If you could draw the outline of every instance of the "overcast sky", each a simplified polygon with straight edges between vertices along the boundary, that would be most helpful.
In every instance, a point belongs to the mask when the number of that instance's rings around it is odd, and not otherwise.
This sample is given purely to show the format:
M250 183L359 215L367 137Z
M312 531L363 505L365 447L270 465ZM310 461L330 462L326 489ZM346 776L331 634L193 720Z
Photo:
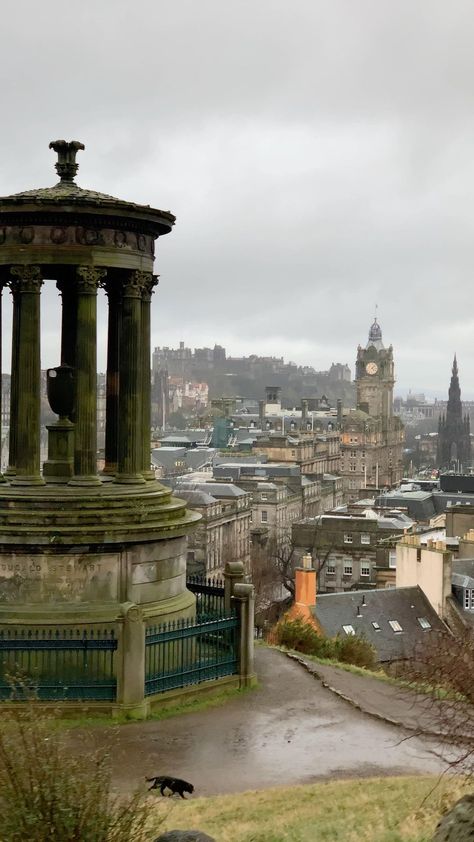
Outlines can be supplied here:
M0 66L1 74L0 195L55 183L54 156L48 141L61 137L83 141L78 184L171 211L178 217L174 231L159 241L156 270L162 276L153 307L153 345L224 345L234 355L254 353L277 355L324 370L335 360L353 365L358 343L365 344L376 302L385 342L394 346L398 391L428 389L442 397L447 390L453 354L457 350L463 396L474 396L474 6L471 0L168 0L83 0L79 3L50 0L2 0ZM59 362L58 312L54 288L43 296L43 366Z

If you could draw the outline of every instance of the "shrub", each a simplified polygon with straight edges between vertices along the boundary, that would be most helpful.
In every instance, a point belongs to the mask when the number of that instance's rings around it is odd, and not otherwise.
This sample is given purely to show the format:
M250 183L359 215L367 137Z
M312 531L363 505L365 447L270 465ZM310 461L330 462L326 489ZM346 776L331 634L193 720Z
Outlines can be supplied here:
M307 654L320 654L322 639L313 626L301 619L288 620L284 618L275 626L275 638L277 643L287 648Z
M84 756L76 757L69 752L63 732L52 729L49 718L39 713L32 702L25 708L3 717L0 733L0 839L4 842L52 842L76 842L81 839L90 842L144 842L146 814L141 794L137 793L119 801L111 795L111 774L108 756L84 752Z
M318 633L314 626L301 618L291 619L283 618L275 627L273 637L276 643L289 649L323 658L331 659L371 669L375 667L376 662L375 651L371 644L362 637L352 635L345 637L328 638Z
M376 653L374 647L363 637L355 635L351 635L343 637L337 637L334 642L336 657L339 661L368 669L374 669L376 666Z

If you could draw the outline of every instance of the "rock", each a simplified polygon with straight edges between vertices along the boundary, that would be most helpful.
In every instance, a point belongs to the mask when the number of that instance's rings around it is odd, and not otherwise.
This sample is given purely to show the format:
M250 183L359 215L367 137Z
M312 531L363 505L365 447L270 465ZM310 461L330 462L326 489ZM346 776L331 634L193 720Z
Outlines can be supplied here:
M155 842L215 842L217 841L206 834L198 830L172 830L166 832L155 839Z
M438 824L433 838L433 842L473 842L474 838L474 794L470 794L460 799Z

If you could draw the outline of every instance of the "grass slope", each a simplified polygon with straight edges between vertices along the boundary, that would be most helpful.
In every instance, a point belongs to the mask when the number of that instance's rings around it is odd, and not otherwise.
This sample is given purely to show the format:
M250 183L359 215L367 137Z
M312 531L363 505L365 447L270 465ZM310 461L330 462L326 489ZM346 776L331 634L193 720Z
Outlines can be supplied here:
M170 829L200 829L222 842L334 842L428 842L440 817L467 790L461 779L445 778L439 785L436 777L399 777L338 781L285 788L277 788L230 795L191 799L187 802L176 799L163 799L159 796L153 804L151 827L157 833Z

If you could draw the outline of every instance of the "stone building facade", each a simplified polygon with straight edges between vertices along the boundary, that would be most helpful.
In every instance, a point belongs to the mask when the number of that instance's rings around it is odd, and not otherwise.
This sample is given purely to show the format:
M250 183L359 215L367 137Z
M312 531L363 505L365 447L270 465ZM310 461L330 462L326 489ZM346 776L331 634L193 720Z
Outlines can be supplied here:
M201 519L196 529L191 532L188 539L187 570L189 574L223 576L226 562L242 561L246 574L250 569L250 533L252 512L250 494L230 483L206 482L199 483L187 482L185 475L177 486L176 492L180 499L185 500L188 506L201 515Z
M411 525L411 521L406 523L399 522L397 518L380 517L371 511L363 515L328 513L313 519L308 518L294 524L292 529L293 543L298 558L309 551L313 559L313 565L318 572L318 590L322 593L330 593L358 589L367 589L394 585L395 578L395 543Z

